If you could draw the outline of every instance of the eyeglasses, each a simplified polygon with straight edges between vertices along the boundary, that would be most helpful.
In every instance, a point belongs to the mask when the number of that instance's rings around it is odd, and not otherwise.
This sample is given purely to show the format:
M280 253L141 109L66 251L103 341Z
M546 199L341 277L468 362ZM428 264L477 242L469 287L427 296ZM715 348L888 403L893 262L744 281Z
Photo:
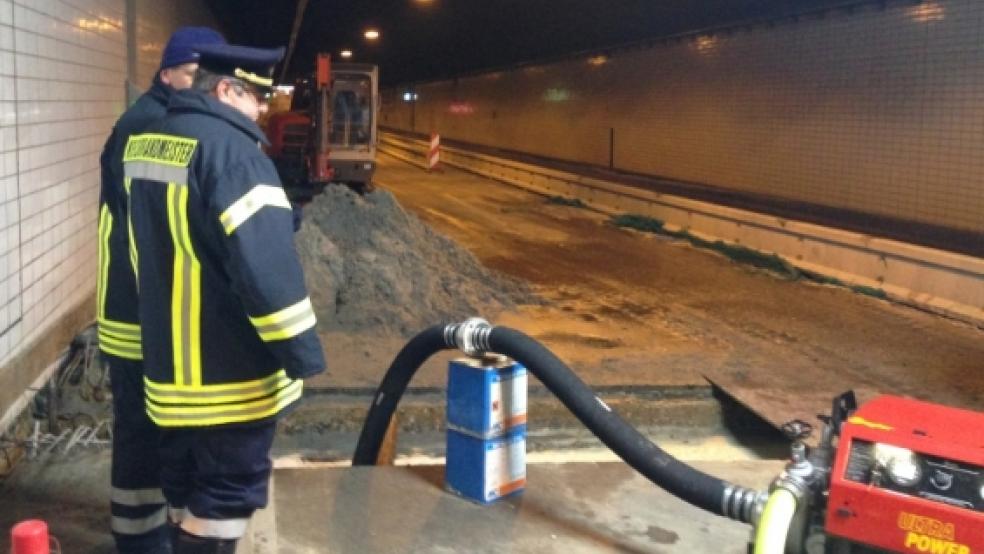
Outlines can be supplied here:
M237 92L239 94L247 93L251 95L258 104L263 103L269 103L272 96L272 93L259 90L240 80L230 80L229 82Z

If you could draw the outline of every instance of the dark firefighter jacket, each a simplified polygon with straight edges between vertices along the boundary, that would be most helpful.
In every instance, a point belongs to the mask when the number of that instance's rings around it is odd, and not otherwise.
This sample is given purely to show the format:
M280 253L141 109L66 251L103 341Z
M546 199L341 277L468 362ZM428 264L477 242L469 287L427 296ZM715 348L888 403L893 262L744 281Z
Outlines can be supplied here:
M165 118L129 140L123 158L129 193L132 236L139 288L148 416L161 427L186 427L249 423L273 418L301 398L302 378L322 372L325 366L322 349L315 331L315 315L304 285L302 270L293 243L292 210L272 163L259 148L265 137L257 125L236 110L201 92L184 90L173 94Z
M131 135L141 132L151 123L163 117L172 89L157 79L152 86L119 119L105 145L100 158L101 172L101 187L99 208L98 249L97 314L99 345L103 353L131 360L142 360L136 281L128 250L128 231L126 221L126 197L122 161L124 148Z

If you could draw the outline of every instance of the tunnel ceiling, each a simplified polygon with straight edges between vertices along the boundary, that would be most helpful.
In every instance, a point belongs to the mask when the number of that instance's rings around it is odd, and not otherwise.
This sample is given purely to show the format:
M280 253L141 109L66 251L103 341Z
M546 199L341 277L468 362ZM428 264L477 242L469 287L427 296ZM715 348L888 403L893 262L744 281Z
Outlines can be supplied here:
M310 71L316 52L329 52L335 60L344 47L354 51L353 61L379 64L384 85L432 80L533 61L554 59L574 52L588 52L611 46L751 21L772 19L848 3L841 0L377 0L309 0L289 67L289 75ZM231 42L260 46L288 45L299 0L206 0ZM381 37L374 45L363 38L363 31L371 27L378 29Z

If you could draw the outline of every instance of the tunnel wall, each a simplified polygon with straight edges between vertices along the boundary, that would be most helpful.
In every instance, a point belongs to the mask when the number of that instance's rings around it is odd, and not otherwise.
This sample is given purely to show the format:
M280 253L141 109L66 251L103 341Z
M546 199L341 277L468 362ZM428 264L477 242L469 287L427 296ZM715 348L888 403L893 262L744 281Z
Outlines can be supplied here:
M93 319L96 276L99 155L113 123L125 108L127 77L146 88L166 37L180 23L208 23L207 14L196 0L157 1L143 0L0 0L0 417L78 331ZM128 49L126 21L136 21L135 47Z
M976 233L984 232L984 29L984 3L974 0L943 0L922 2L874 2L863 6L661 41L542 65L533 65L385 91L381 124L475 143L705 185L731 191L843 209ZM417 102L403 102L400 95L415 87Z
M145 90L151 83L158 69L164 46L173 31L182 25L205 25L217 28L213 17L201 0L173 0L165 2L158 0L129 0L135 4L136 14L136 70L132 80L139 90Z

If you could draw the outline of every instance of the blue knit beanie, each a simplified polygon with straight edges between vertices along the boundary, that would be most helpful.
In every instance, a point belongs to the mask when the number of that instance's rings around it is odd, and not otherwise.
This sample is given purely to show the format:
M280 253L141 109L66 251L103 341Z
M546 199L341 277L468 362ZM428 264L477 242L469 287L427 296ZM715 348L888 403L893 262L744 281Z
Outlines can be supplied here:
M216 31L207 27L180 27L172 34L164 50L161 61L160 69L168 68L187 63L198 62L199 54L195 47L200 45L215 44L226 44L225 39Z

